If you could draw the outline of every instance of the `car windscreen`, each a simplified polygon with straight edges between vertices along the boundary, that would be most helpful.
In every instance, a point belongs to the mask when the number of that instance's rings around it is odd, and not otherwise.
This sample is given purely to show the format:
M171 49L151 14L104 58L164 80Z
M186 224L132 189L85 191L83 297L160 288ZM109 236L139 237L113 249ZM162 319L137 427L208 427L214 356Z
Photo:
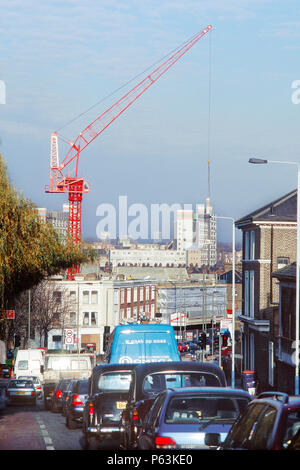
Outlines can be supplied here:
M162 391L170 388L179 387L202 387L204 386L219 387L222 385L219 378L215 375L211 373L205 372L179 372L169 372L165 371L167 372L152 373L146 376L143 382L142 393L146 395L151 395L156 394Z
M28 368L28 361L26 360L21 360L19 361L18 362L18 366L17 366L19 370L27 370Z
M198 395L183 395L171 397L167 407L164 420L166 424L204 424L207 422L222 420L235 420L245 408L249 402L246 398L240 397L217 396L200 394Z
M31 377L30 380L33 380L31 381L35 384L39 384L39 381L37 377ZM27 378L28 377L19 376L19 380L20 379L26 380Z
M111 372L100 375L98 382L98 390L103 392L110 391L129 391L130 384L132 379L132 372L117 372L115 373Z

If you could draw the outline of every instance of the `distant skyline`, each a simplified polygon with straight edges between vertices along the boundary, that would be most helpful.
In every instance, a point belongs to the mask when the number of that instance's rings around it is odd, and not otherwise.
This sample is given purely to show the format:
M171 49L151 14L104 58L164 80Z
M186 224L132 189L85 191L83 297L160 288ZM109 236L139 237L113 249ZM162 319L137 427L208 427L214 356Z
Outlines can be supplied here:
M76 0L54 1L13 0L6 2L0 0L1 15L0 22L0 151L7 164L9 175L14 186L38 206L60 211L68 195L45 194L45 187L49 182L50 133L57 130L66 138L74 141L80 132L134 84L128 82L209 24L214 28L121 116L100 135L80 156L79 171L91 184L91 191L83 197L82 224L83 237L95 238L98 219L96 212L99 205L105 203L117 206L119 196L126 195L129 204L191 204L204 203L209 191L207 163L210 159L210 198L214 214L237 219L296 188L298 178L294 167L286 165L249 165L250 156L285 161L300 161L300 107L299 98L300 6L298 0L171 0L128 0L125 4L120 0ZM218 221L218 240L231 243L231 223ZM60 139L60 159L65 156L68 146ZM237 242L242 234L237 229Z

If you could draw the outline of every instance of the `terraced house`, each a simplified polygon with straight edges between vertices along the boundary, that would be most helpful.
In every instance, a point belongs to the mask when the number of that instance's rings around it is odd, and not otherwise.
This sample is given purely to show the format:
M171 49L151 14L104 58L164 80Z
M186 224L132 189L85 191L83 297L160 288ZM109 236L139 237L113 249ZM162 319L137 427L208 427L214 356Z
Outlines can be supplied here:
M278 278L272 275L282 268L296 261L296 247L297 225L296 215L297 207L297 191L295 190L236 221L236 227L243 231L243 248L242 271L243 279L242 312L238 317L242 324L242 338L243 368L256 371L260 390L276 389L278 385L278 359L279 355L278 348L280 331L279 326L279 287Z

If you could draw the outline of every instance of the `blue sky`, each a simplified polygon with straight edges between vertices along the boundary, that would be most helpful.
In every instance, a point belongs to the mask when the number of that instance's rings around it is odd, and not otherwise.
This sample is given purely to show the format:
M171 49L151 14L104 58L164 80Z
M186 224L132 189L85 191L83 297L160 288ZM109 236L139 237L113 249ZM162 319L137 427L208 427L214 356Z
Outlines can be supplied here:
M129 204L174 203L194 205L207 197L207 159L211 159L211 200L215 214L237 219L296 187L296 167L287 165L254 166L248 163L249 157L256 156L274 160L300 161L300 106L292 103L292 81L300 79L300 6L298 0L154 0L60 1L0 0L0 79L6 84L6 104L0 104L0 151L7 163L9 174L15 186L38 206L59 210L68 197L45 193L45 185L49 184L50 133L62 127L62 134L72 140L92 121L121 96L117 93L104 100L109 95L209 24L213 25L213 30L203 38L176 64L85 150L80 156L80 172L91 184L91 192L83 197L83 236L95 237L99 219L96 215L97 205L109 202L117 207L119 195L127 195ZM219 223L219 237L231 241L231 228L228 222ZM68 122L100 100L101 104L67 126ZM209 82L211 87L210 141L208 137L209 112ZM62 160L68 149L62 141L59 154ZM211 59L211 83L209 80L209 63ZM122 89L123 94L131 88L131 84Z

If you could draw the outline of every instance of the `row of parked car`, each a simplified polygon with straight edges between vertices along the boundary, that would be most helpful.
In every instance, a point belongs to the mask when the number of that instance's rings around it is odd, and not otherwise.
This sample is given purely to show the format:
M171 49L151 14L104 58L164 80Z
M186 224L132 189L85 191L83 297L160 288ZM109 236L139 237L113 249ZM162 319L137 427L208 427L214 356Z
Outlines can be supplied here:
M179 362L136 364L103 364L95 367L89 380L62 380L53 392L51 409L55 412L60 411L66 418L66 425L71 429L81 424L86 449L99 449L100 442L114 448L151 450L164 449L245 449L249 450L276 449L300 449L300 397L291 397L282 393L271 392L262 394L254 399L245 390L228 388L223 371L214 363Z

